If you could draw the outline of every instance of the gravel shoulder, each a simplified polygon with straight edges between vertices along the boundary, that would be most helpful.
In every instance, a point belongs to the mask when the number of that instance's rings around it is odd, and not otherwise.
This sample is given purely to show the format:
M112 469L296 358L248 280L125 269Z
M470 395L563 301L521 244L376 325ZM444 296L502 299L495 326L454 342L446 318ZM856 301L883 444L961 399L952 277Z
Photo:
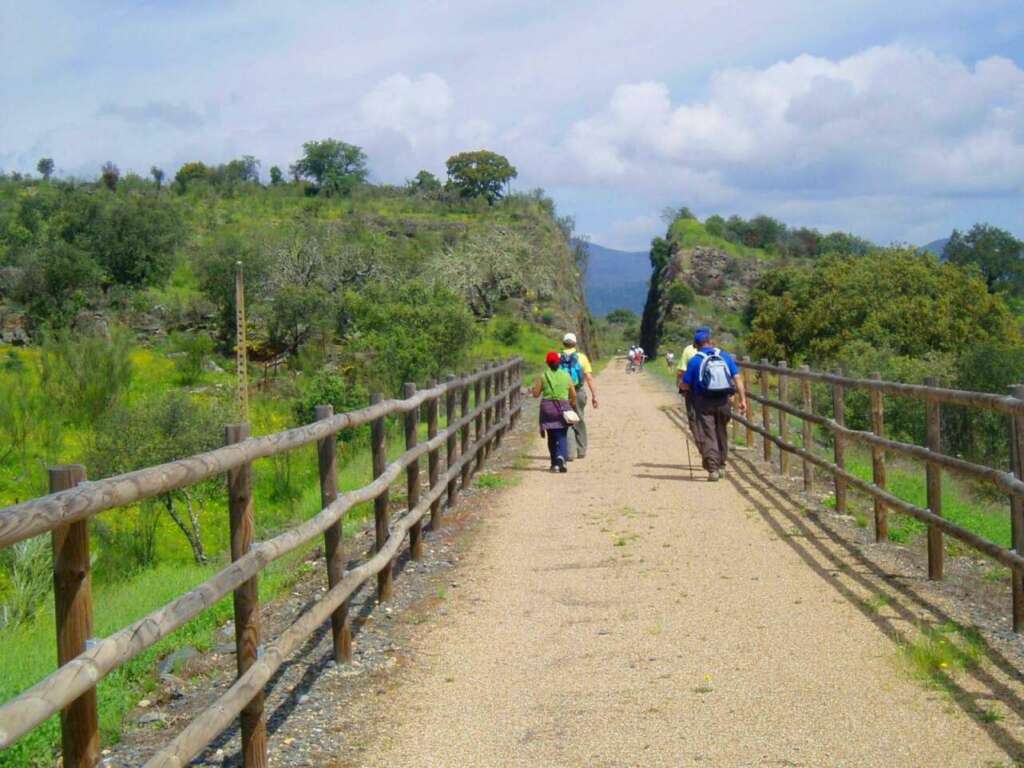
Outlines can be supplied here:
M912 567L894 570L885 546L872 553L812 507L791 499L750 455L735 456L727 481L709 485L696 471L691 481L675 397L648 376L628 376L612 365L598 379L601 409L589 413L592 451L564 477L547 474L542 443L536 439L517 475L518 484L495 497L457 571L460 588L446 600L446 612L417 633L396 682L375 698L364 750L335 762L339 766L749 766L1010 766L1022 755L1021 685L1011 640L982 642L982 659L937 686L914 679L900 649L924 629L953 621L940 588L935 592Z

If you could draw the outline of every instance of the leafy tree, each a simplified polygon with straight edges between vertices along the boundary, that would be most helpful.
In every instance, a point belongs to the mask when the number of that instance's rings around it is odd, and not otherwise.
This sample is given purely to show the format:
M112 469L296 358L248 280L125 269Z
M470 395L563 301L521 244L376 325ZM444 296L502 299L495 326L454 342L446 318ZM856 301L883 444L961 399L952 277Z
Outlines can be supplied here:
M212 176L212 170L205 164L199 161L192 161L184 164L180 167L175 176L175 181L179 192L184 193L187 188L192 182L201 181L209 181Z
M417 173L415 177L407 182L407 187L411 192L425 194L440 192L442 185L435 175L426 170L422 170Z
M111 192L115 191L120 178L120 171L117 165L110 161L106 161L101 168L101 181Z
M635 322L638 318L635 312L631 310L622 308L611 310L606 316L606 320L612 324L625 324Z
M87 253L73 244L57 240L37 249L15 283L13 298L24 307L37 326L51 325L58 328L65 327L73 321L77 314L95 301L103 279L103 271L95 260Z
M669 304L673 306L678 305L688 306L694 302L695 296L691 287L684 282L678 281L674 281L670 286L666 294L666 299Z
M316 285L300 285L290 284L281 286L274 292L269 319L270 343L277 349L293 354L318 331L325 331L334 324L336 317L333 298L324 290Z
M1024 286L1024 244L1008 232L988 224L979 223L974 225L966 235L955 229L944 249L943 255L949 262L962 266L974 265L979 269L990 290L1009 290L1017 294Z
M834 232L822 237L818 244L818 254L823 255L852 256L863 256L870 252L874 247L870 242L851 234L843 232Z
M958 353L966 345L1016 338L1017 334L1011 313L1002 299L989 293L983 280L952 264L941 265L933 256L917 254L913 249L884 249L859 257L824 257L811 267L776 270L765 275L752 297L749 314L751 332L747 339L752 356L812 362L821 367L842 360L846 346L861 341L900 356L923 358L930 353Z
M155 165L150 168L150 173L156 185L158 190L161 189L162 185L165 175L164 171Z
M364 182L368 175L365 152L357 146L333 139L327 139L320 141L310 141L303 144L304 156L291 167L292 174L299 178L308 178L314 180L320 190L329 196L349 194L355 186Z
M517 171L503 155L484 150L459 153L450 157L446 162L449 184L460 196L468 198L483 197L491 204L502 197L506 185L517 176Z
M705 230L711 235L717 237L726 237L726 220L721 216L716 214L708 217L704 223Z
M531 253L530 244L518 231L508 227L492 226L472 233L456 246L447 248L436 261L436 277L439 283L463 295L475 316L488 318L494 315L500 301L523 294L527 286L553 284L558 277L552 262L537 258Z
M312 379L299 398L293 402L293 411L298 424L307 424L313 422L316 417L315 408L319 405L332 405L336 414L365 408L369 400L369 393L365 386L339 371L328 369L322 369ZM339 442L350 443L361 441L369 434L369 424L357 428L344 430L336 434Z
M361 293L349 292L346 298L353 318L349 343L354 351L368 360L375 386L383 388L385 392L397 393L402 383L436 377L447 371L456 369L463 361L476 335L474 319L460 297L443 287L432 288L417 282L408 282L397 288L373 285Z
M216 448L222 444L222 426L231 419L226 403L191 397L179 392L167 392L137 403L120 403L110 409L98 423L89 448L90 466L101 476L121 473L177 459ZM202 514L208 501L222 496L222 482L210 480L199 485L160 495L155 501L144 505L143 513L152 519L163 508L188 542L195 562L202 564L207 560L202 535ZM155 550L156 526L142 525L131 532L136 539L135 566L145 566L152 563Z
M55 166L53 158L44 157L39 160L37 164L37 170L42 176L45 181L49 181Z
M283 181L283 176L281 170L277 165L273 165L270 169L270 180L272 185L280 185Z
M214 183L224 184L259 183L259 171L260 161L251 155L246 155L239 159L232 160L225 164L217 167L213 175Z

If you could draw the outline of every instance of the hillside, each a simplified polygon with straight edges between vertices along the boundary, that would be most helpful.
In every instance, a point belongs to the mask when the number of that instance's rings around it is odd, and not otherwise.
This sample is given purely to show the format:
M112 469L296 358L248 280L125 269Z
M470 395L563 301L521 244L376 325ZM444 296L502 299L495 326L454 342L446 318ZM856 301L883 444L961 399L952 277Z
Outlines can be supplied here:
M331 403L338 412L365 406L372 391L397 395L403 382L423 382L517 353L534 369L570 328L595 352L581 278L581 259L571 243L567 219L557 217L553 202L539 193L486 201L449 192L358 184L343 194L326 195L301 182L265 186L199 171L185 183L162 187L133 176L114 185L0 178L0 322L6 345L0 349L0 506L47 492L46 466L82 462L95 479L221 446L224 425L239 420L233 347L235 263L242 263L245 277L250 386L248 419L256 436L313 420L315 405ZM228 549L225 486L218 479L97 518L92 523L93 590L103 608L96 631L106 634L202 581L225 562ZM48 539L39 538L6 550L0 566L0 699L8 699L52 670L53 612L40 609L50 588ZM259 462L254 481L260 539L307 519L320 508L315 450ZM99 689L104 743L116 740L125 712L151 683L157 659L181 643L204 649L216 643L217 625L230 618L230 605L224 604L143 655ZM58 726L54 720L0 756L0 765L52 764ZM338 436L344 488L357 487L370 479L365 428ZM268 596L288 588L299 560L286 560L259 582ZM363 504L347 521L356 527L369 511Z
M639 314L643 310L650 273L649 257L646 251L640 252L624 251L608 248L591 242L581 242L587 253L587 269L585 277L585 289L588 306L595 316L603 316L615 309L627 309Z
M672 350L677 352L688 343L694 327L705 324L712 325L723 343L735 343L743 334L742 316L752 291L763 275L788 261L785 257L771 255L765 250L735 243L712 233L697 219L679 218L669 227L665 238L657 238L652 247L653 270L641 328L641 344L651 354Z

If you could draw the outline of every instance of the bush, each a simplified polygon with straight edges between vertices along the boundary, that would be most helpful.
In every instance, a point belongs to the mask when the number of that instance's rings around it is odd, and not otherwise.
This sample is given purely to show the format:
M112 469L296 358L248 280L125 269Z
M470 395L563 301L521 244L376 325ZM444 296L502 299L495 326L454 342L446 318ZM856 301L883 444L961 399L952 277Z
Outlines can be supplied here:
M180 333L171 333L170 340L171 346L179 356L175 358L175 366L178 384L185 386L191 386L198 382L201 377L206 359L213 351L215 342L208 336L200 334Z
M315 408L319 405L332 405L336 414L357 410L369 406L369 394L365 386L357 383L335 371L324 370L313 379L302 394L293 404L293 412L298 423L307 424L316 420ZM369 431L368 424L357 428L345 430L338 433L338 442L351 443L364 440Z
M44 603L53 583L50 544L50 536L36 536L13 545L0 553L0 562L7 576L8 586L4 595L3 610L0 614L0 628L9 625L15 625L31 619L40 605Z
M83 426L94 426L123 395L131 381L133 373L130 336L124 331L115 327L109 339L99 335L73 334L65 330L47 337L40 350L39 363L40 385L54 409L61 413L68 422Z
M672 305L679 305L688 306L692 304L695 299L694 293L690 286L683 282L677 281L671 284L666 294L667 301Z
M495 321L493 332L494 338L499 342L507 346L514 347L520 342L522 333L522 328L520 323L515 318L501 317Z

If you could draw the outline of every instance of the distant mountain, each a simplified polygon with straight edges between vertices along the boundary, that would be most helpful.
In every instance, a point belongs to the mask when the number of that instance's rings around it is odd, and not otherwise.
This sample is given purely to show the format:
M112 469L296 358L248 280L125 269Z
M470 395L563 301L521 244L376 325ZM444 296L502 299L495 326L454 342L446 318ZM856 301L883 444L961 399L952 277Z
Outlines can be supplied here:
M943 238L931 242L921 247L920 251L924 252L925 251L932 253L941 258L943 254L946 245L949 241L949 238Z
M649 257L647 251L633 252L616 250L592 243L585 243L588 254L588 268L584 285L588 307L595 316L602 316L615 309L624 308L640 314L645 304L650 270Z

